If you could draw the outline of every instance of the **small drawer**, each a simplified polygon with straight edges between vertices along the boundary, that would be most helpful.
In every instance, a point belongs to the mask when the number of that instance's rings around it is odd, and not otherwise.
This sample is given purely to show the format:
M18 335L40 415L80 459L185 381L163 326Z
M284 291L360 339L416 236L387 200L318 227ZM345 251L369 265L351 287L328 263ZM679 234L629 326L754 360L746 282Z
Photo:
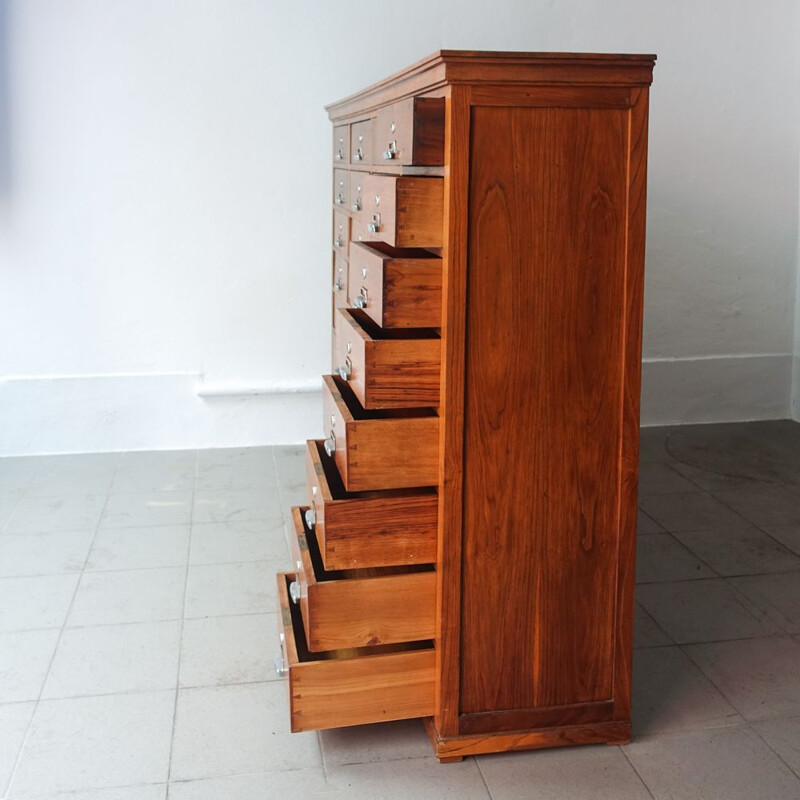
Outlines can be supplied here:
M414 409L365 411L347 384L339 378L329 375L323 377L323 428L327 435L324 445L327 454L334 459L347 491L356 492L438 485L438 462L439 418L433 409Z
M373 164L388 164L429 166L444 165L444 138L445 98L423 98L413 97L379 109L373 130Z
M350 195L350 171L343 169L334 169L333 174L333 204L338 208L347 209L349 205Z
M315 653L308 650L299 608L289 601L288 586L296 577L290 573L278 573L277 580L279 611L278 618L281 652L278 663L281 673L288 676L291 732L298 732L429 716L433 714L435 703L435 651L432 641Z
M350 218L342 211L335 210L333 216L333 250L338 253L346 260L348 256L350 237L350 226L351 222Z
M364 175L363 207L353 221L353 241L382 241L394 247L441 248L443 243L443 179L434 177Z
M383 328L402 328L441 327L442 259L425 249L396 250L383 243L366 244L353 241L350 248L348 287L350 305L363 310L368 317Z
M350 136L349 125L342 125L333 127L333 158L334 164L348 164L350 160Z
M348 296L348 285L349 277L348 264L344 257L344 255L337 250L333 255L333 266L332 285L334 309L347 306Z
M364 180L367 175L365 172L353 171L350 178L350 193L349 210L354 213L360 212L363 208L363 200Z
M333 460L325 453L322 441L308 440L307 445L306 470L306 488L309 507L304 521L314 530L322 561L326 569L335 570L415 564L433 563L436 559L438 513L438 497L436 489L431 487L375 492L351 493L346 490Z
M371 158L371 138L372 120L365 120L351 125L350 130L350 145L351 163L357 165L369 165Z
M290 588L290 599L300 606L308 647L312 652L415 641L433 638L435 634L436 577L433 565L375 568L339 571L327 571L323 565L314 531L306 526L304 518L307 507L293 507L292 512L294 531L291 539L293 558L297 571L297 580Z
M437 407L439 403L441 364L441 341L437 331L432 329L385 329L380 327L362 311L342 308L335 313L335 370L342 380L346 380L363 407L369 409Z

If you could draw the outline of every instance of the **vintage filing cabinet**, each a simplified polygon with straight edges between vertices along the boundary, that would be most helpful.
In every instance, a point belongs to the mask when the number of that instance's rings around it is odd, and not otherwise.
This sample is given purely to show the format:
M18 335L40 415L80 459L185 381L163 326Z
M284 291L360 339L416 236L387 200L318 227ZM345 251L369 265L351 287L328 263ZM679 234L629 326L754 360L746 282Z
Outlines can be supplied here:
M655 56L441 51L327 109L333 124L333 374L323 378L325 440L308 442L308 506L293 510L295 572L278 575L283 670L288 674L292 729L298 731L423 716L436 754L444 762L477 753L596 742L624 743L629 737L643 280L648 96Z

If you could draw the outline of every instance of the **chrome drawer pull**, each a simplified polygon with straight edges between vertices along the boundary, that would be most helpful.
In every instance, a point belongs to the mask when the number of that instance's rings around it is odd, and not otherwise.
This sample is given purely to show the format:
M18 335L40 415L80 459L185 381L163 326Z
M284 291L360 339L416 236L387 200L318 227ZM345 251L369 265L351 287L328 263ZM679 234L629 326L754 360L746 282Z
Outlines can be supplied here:
M333 286L334 291L341 291L344 287L342 279L343 277L343 269L339 268L337 276Z
M352 363L350 358L348 356L345 361L344 365L337 368L337 373L343 380L347 381L352 373Z
M353 155L353 160L355 161L359 161L363 160L363 156L362 149L358 148L356 152Z
M316 523L316 514L314 508L308 508L305 512L304 517L306 525L309 529L313 529Z
M359 294L353 297L353 305L359 309L363 309L367 307L368 303L368 292L366 288L362 286Z
M384 160L390 160L394 159L397 153L397 144L395 140L389 143L387 150L384 151L383 156Z
M335 154L335 159L340 161L344 159L342 148L338 149L336 155Z
M282 655L276 655L273 659L273 663L275 671L277 676L283 678L287 676L289 672L289 668L287 663L285 659Z
M338 247L342 247L344 244L344 240L340 234L334 241L335 246Z
M372 233L376 233L380 231L380 223L375 221L368 223L368 230Z
M352 211L357 212L361 210L361 205L359 201L357 200L356 202L352 204Z
M336 204L343 205L345 201L344 202L344 197L343 193L339 192L336 199Z
M290 583L289 588L289 592L291 600L294 604L298 604L301 596L301 591L299 582L296 580Z
M334 433L331 431L329 437L325 440L324 444L324 448L326 453L329 457L333 457L335 453L336 449L336 441Z

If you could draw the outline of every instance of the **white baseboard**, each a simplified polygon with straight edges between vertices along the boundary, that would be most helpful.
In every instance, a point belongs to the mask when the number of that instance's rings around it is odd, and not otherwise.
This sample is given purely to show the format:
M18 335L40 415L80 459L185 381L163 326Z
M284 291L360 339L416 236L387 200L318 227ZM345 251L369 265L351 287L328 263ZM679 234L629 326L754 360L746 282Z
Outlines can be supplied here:
M791 413L792 383L792 356L779 354L745 356L643 361L641 423L646 426L716 422L744 421L788 418Z
M153 374L145 375L75 376L22 376L0 380L0 455L21 455L161 449L185 449L298 443L322 435L321 390L316 381L243 384L209 384L196 374ZM756 356L666 360L647 360L643 363L642 424L653 425L787 418L793 413L800 420L800 359L795 359L795 406L792 410L792 355L765 355Z

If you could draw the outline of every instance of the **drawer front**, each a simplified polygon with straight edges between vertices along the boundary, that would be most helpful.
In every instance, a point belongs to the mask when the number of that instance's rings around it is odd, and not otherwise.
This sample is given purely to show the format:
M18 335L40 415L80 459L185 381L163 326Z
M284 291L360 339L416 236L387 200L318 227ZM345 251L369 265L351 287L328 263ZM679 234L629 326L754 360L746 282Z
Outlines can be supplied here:
M333 266L332 285L334 309L347 306L349 289L349 273L348 264L343 254L337 250L333 255Z
M349 210L356 214L363 210L364 198L364 180L368 173L353 171L350 178L350 191Z
M359 308L377 324L384 328L441 328L442 259L424 250L396 251L385 245L352 242L350 248L350 262L348 282L348 294L351 306Z
M363 207L354 220L353 241L384 242L394 247L413 248L441 248L443 243L443 182L442 178L378 175L364 175Z
M341 309L336 314L335 337L336 370L342 379L346 380L365 409L437 407L439 402L441 355L441 341L433 330L398 331L381 329L361 311Z
M334 169L333 176L333 204L338 208L347 209L349 204L350 192L350 171L343 169Z
M445 103L444 98L409 98L379 110L373 131L373 164L382 164L433 166L444 164L444 133Z
M306 467L306 489L310 511L305 520L314 531L324 567L329 570L431 563L436 561L438 510L438 496L434 488L399 490L358 494L347 492L333 460L325 454L322 440L307 442Z
M357 165L369 165L371 158L371 138L372 120L365 120L351 125L350 151L351 159L351 163Z
M348 164L350 161L350 136L349 125L341 125L333 127L333 158L334 164Z
M342 571L328 571L323 566L315 533L305 523L306 507L294 507L292 511L294 530L293 548L299 564L297 593L291 599L299 604L308 646L313 652L424 640L435 636L435 601L436 577L432 566L374 568Z
M334 459L347 491L354 492L427 486L438 485L438 459L439 417L433 412L410 409L402 411L365 411L345 382L332 376L323 376L323 428L326 434L325 448Z
M348 255L350 238L350 218L342 211L335 210L333 217L333 245L334 251L340 254L343 258L347 259Z
M278 573L277 580L282 665L288 676L291 731L298 732L433 715L435 702L435 652L432 642L417 643L412 645L392 645L345 651L333 651L315 655L308 650L298 608L289 602L288 585L296 577L290 573Z

